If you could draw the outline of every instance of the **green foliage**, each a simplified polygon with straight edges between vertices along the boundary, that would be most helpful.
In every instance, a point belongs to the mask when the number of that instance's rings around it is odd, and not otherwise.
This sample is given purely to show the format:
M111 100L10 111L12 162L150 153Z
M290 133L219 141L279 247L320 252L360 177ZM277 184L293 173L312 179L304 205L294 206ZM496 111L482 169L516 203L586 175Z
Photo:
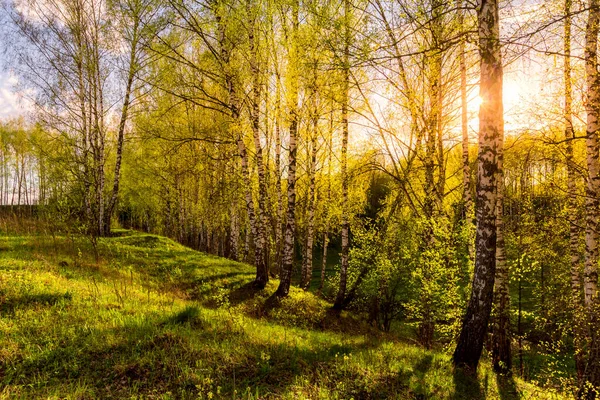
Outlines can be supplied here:
M350 252L350 268L348 285L350 289L349 302L353 309L367 314L369 322L385 331L390 331L393 321L408 321L417 331L423 319L428 318L435 324L438 337L443 343L451 344L460 326L462 311L466 303L470 266L466 254L469 236L464 224L451 225L447 218L431 220L400 215L390 219L387 223L357 222L353 225L353 246ZM335 276L330 279L330 285L335 287L339 278Z
M512 387L497 383L486 365L480 373L480 381L453 373L448 356L395 340L390 336L361 331L356 320L343 313L341 318L327 316L329 304L305 292L293 290L289 299L259 316L249 311L265 307L266 295L242 291L252 279L252 267L195 252L165 238L120 232L120 236L99 240L100 259L96 263L89 241L81 238L39 236L3 236L0 257L0 330L0 398L264 398L321 398L325 399L374 398L516 398L516 393L535 398L562 398L557 394L517 380ZM274 283L266 288L266 294L275 290Z

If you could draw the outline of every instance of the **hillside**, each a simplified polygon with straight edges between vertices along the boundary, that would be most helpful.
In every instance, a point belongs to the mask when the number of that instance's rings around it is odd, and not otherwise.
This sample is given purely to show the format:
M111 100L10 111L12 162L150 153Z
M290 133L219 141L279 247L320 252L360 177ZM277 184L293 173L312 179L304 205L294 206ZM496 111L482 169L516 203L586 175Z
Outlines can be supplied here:
M254 270L250 266L196 252L163 237L120 230L120 236L99 241L97 260L89 241L81 238L36 235L0 237L0 398L146 398L169 399L216 398L405 399L562 398L548 390L512 378L499 382L485 362L477 380L452 372L449 354L424 350L405 338L387 336L371 330L347 314L338 318L328 312L330 305L312 295L294 289L290 297L274 308L265 307L265 301L276 288L276 282L270 283L266 291L258 294L245 285L252 280Z

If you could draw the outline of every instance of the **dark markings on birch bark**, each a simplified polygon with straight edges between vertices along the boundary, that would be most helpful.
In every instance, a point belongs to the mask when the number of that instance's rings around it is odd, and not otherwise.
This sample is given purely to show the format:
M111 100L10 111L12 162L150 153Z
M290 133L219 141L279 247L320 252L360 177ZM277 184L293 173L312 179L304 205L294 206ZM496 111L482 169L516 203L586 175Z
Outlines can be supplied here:
M571 14L572 0L565 0L564 7L564 13L565 17L564 26L564 87L565 105L564 109L565 127L565 160L567 168L568 193L567 206L569 218L569 240L571 271L571 285L573 316L573 330L576 368L579 384L582 383L584 368L584 360L582 356L582 342L584 335L581 318L583 302L581 280L581 258L579 252L579 240L580 232L577 222L577 175L573 152L573 143L574 133L572 117L572 93L571 38L572 18Z
M318 122L317 83L317 66L315 62L314 69L312 95L312 130L310 144L310 151L308 171L309 177L309 185L307 211L307 229L305 250L303 260L301 286L304 290L308 290L312 279L313 259L314 226L316 201L315 197L316 175L317 149Z
M341 255L340 278L339 287L333 308L339 310L343 308L345 301L347 281L349 246L348 190L347 153L349 128L348 123L349 93L349 57L350 35L349 19L350 7L349 0L344 0L344 37L345 35L343 54L343 81L341 111L342 117L342 133L341 166L342 185L341 240Z
M476 371L482 351L492 305L495 270L496 242L496 200L497 150L500 138L503 134L502 82L502 64L499 37L499 16L497 0L480 1L477 7L479 42L479 52L481 59L480 95L483 101L479 113L480 126L479 133L478 174L477 189L476 218L477 222L475 268L472 284L472 291L453 358L454 365L461 367L465 367L473 372Z
M506 260L504 236L503 211L504 186L503 163L503 138L501 134L498 140L497 156L498 162L496 212L496 272L494 286L494 305L495 309L492 342L492 362L495 371L502 374L510 374L512 365L510 326L509 272Z
M297 37L299 25L299 2L295 1L292 6L293 22L292 31L290 37L290 55L288 65L290 78L289 85L289 110L290 114L289 141L288 175L287 188L287 209L286 222L284 234L284 245L282 255L282 263L280 275L280 283L276 292L275 296L280 298L288 295L291 282L294 252L295 222L296 190L295 192L296 178L296 155L297 151L298 111L298 85L299 77L297 68L298 56L298 48Z
M267 191L266 177L263 156L263 151L260 136L260 98L261 94L260 73L258 62L259 53L255 33L256 18L252 9L252 2L247 2L247 8L250 18L249 35L250 57L250 64L252 76L252 89L250 113L252 131L255 149L255 161L257 166L259 187L258 198L256 209L256 228L255 245L258 249L255 251L257 259L255 261L257 270L254 285L261 290L265 287L269 279L267 256L268 256L266 234L266 216L265 212Z
M107 206L105 223L103 229L103 234L107 236L110 235L111 227L111 220L118 198L120 182L120 176L124 141L125 131L131 99L131 93L137 68L138 36L138 31L140 22L139 18L135 18L132 30L132 41L131 45L128 72L125 90L125 95L122 106L118 129L116 156L113 183L112 193Z
M589 0L589 13L586 27L585 48L584 52L587 96L586 107L587 116L586 139L586 159L588 171L585 204L586 217L585 238L584 298L585 320L587 341L586 346L587 350L582 387L582 395L589 399L596 398L592 390L584 393L586 384L600 388L600 340L598 310L599 306L597 289L598 277L598 252L600 205L600 182L599 141L598 137L600 112L600 80L597 56L600 15L600 0Z

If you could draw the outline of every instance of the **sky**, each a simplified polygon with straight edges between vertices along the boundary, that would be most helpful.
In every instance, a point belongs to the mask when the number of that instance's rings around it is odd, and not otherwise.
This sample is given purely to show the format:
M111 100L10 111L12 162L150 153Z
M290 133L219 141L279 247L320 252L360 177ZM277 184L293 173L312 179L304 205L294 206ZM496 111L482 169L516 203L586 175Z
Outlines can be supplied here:
M6 71L0 71L0 119L7 119L24 116L28 109L27 101L21 98L17 92L15 86L18 82L15 76Z

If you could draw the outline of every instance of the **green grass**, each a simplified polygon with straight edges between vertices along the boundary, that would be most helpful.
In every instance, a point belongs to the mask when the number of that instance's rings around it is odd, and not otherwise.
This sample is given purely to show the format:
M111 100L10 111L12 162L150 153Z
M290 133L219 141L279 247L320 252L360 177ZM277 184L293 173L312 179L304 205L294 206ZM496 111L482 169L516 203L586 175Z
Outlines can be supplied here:
M265 291L256 293L249 284L254 276L253 267L193 251L163 237L123 231L116 237L100 240L98 262L87 239L36 235L0 237L0 398L68 398L73 399L104 398L208 399L212 398L407 399L472 399L561 398L557 393L517 380L498 381L485 362L476 379L452 371L449 354L420 348L407 339L400 339L374 331L349 314L333 315L329 310L330 305L312 294L293 289L289 298L274 306L268 299L278 286L276 281L270 282Z

